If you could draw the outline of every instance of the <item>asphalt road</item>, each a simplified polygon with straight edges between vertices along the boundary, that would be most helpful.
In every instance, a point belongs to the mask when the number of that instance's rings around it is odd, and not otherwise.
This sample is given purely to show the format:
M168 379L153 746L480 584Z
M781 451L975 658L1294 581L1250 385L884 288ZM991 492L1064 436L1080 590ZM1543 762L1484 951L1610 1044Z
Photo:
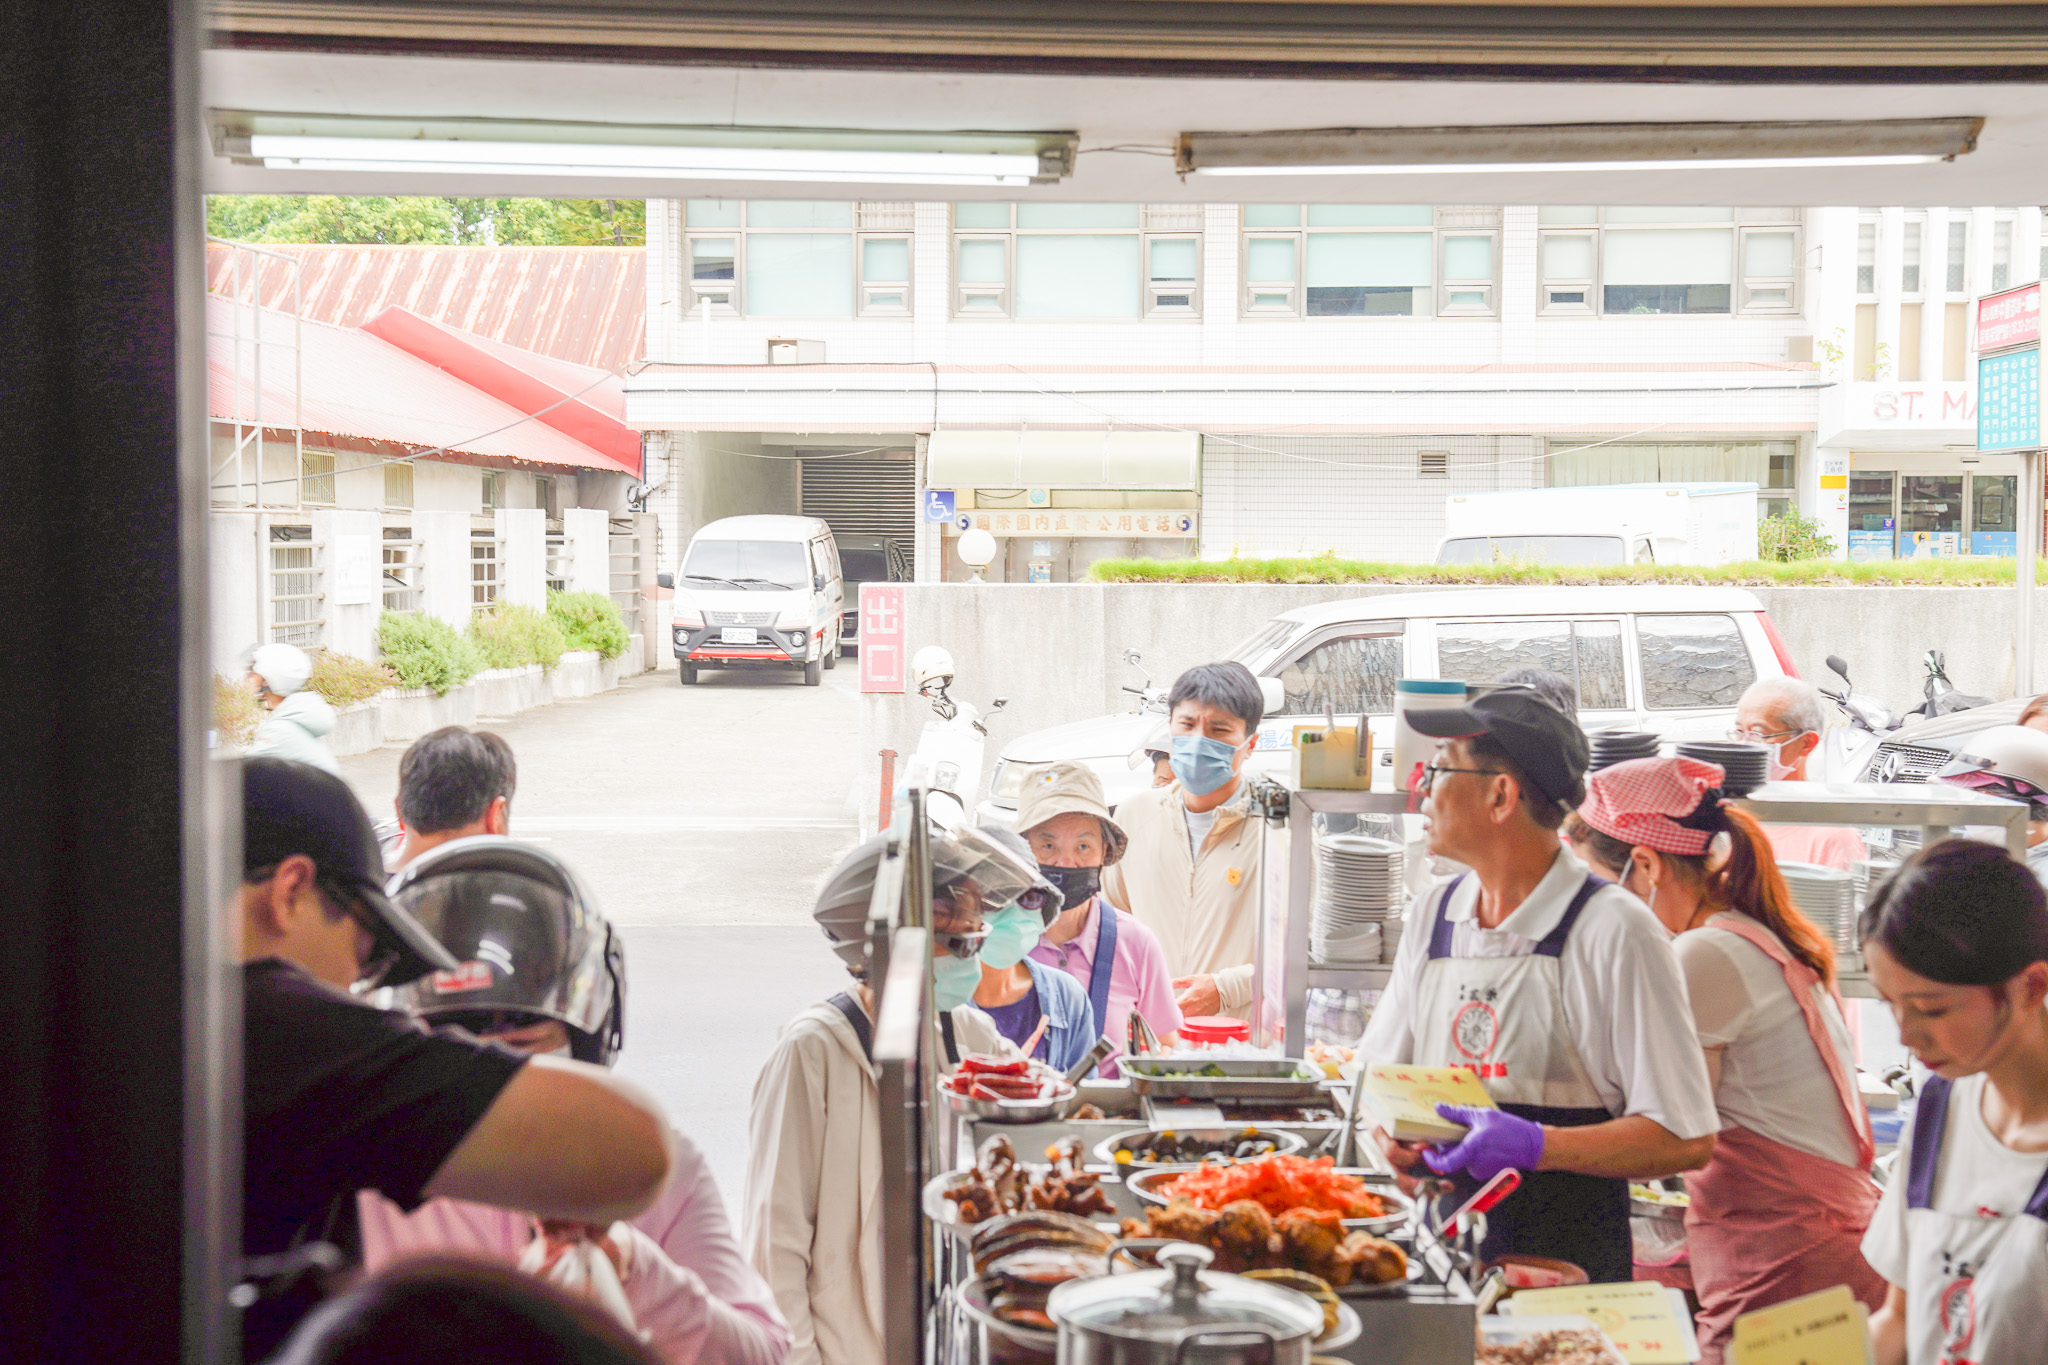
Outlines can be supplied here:
M746 1117L751 1085L782 1024L800 1009L842 988L847 978L809 918L814 890L857 838L852 789L857 766L857 674L850 659L811 689L780 673L711 673L694 688L681 687L672 668L627 680L617 691L479 723L509 740L520 762L511 833L546 847L574 866L627 940L629 984L626 1046L618 1069L656 1092L677 1124L702 1146L736 1219L746 1158ZM402 745L341 760L344 774L376 817L391 811Z

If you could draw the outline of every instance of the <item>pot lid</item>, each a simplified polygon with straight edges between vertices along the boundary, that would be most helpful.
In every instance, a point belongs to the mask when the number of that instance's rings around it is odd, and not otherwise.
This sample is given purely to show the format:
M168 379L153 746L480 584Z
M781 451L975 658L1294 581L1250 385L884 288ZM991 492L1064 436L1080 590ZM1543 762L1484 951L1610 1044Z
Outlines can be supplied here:
M1321 1307L1299 1293L1220 1272L1204 1272L1214 1257L1209 1248L1187 1243L1173 1243L1159 1249L1156 1256L1165 1269L1068 1282L1053 1291L1046 1309L1056 1323L1133 1340L1175 1342L1193 1329L1225 1325L1266 1328L1280 1342L1316 1337L1324 1327Z

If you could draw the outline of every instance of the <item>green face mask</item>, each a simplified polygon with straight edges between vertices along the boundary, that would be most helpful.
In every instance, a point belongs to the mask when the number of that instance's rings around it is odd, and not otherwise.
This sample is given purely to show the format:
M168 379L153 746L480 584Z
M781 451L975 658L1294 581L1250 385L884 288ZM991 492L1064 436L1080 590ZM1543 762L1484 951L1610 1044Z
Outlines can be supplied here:
M1043 923L1038 912L1013 904L1000 911L988 921L988 932L980 953L980 961L1000 971L1020 963L1040 938Z
M978 958L958 958L945 953L934 961L934 1003L939 1010L949 1011L970 1002L981 978Z

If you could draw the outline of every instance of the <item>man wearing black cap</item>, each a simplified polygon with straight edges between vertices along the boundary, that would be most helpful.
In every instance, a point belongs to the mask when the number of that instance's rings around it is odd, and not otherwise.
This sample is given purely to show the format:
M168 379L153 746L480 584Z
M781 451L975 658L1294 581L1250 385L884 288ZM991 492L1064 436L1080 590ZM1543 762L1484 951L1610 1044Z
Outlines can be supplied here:
M604 1069L550 1057L530 1058L452 1029L431 1031L402 1014L376 1009L350 996L350 987L397 984L460 966L416 921L385 898L379 846L366 814L340 779L300 763L258 758L244 764L244 878L240 896L244 1003L244 1255L249 1279L242 1289L245 1359L264 1359L318 1296L292 1261L291 1252L320 1242L335 1245L345 1261L356 1255L355 1195L372 1188L406 1208L443 1195L590 1223L606 1223L638 1213L659 1193L671 1162L669 1126L655 1102Z
M1489 1213L1485 1256L1516 1253L1555 1257L1583 1267L1596 1283L1632 1279L1627 1179L1660 1177L1706 1165L1720 1124L1678 963L1662 927L1637 898L1597 877L1560 845L1556 829L1583 797L1588 744L1576 723L1528 688L1507 686L1456 709L1403 712L1408 724L1440 741L1417 786L1428 823L1428 850L1472 869L1414 900L1386 990L1359 1045L1363 1060L1472 1069L1499 1109L1441 1108L1442 1116L1470 1129L1462 1140L1429 1146L1379 1139L1398 1169L1451 1176L1453 1207L1503 1168L1522 1171L1521 1188Z

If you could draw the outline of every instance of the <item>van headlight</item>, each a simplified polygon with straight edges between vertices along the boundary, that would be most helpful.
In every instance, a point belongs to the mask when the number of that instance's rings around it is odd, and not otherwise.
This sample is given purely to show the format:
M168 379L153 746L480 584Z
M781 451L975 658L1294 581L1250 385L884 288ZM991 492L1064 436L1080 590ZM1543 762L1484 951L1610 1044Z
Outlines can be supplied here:
M991 776L990 789L993 799L1015 805L1020 801L1022 788L1030 766L1020 762L1003 760L998 762Z

